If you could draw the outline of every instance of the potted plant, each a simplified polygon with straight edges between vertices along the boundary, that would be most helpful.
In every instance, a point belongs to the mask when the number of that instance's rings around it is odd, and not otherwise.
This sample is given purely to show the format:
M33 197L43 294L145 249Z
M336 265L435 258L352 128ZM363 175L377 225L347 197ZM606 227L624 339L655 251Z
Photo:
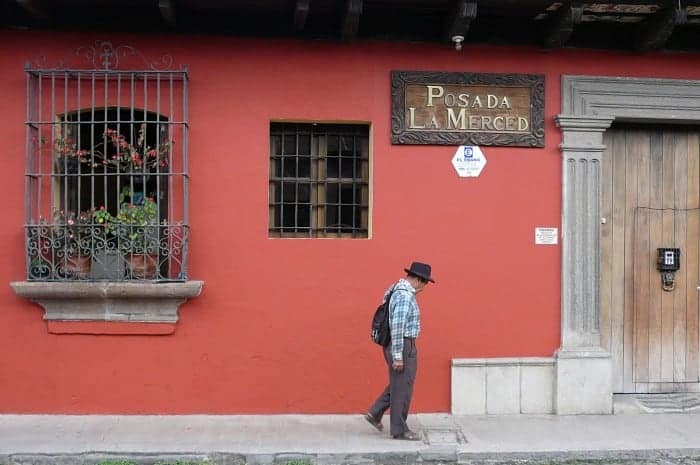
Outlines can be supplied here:
M56 137L54 140L54 149L55 171L59 174L74 174L79 172L79 165L85 165L85 169L89 168L91 162L90 151L78 148L78 145L69 137Z
M100 141L90 151L80 147L71 136L55 136L53 150L57 173L78 174L78 166L82 164L86 173L89 168L103 166L109 168L117 168L124 173L152 173L158 171L165 171L169 164L169 153L173 142L167 139L154 146L146 144L146 134L147 126L143 122L138 131L136 141L129 143L124 135L113 129L108 129L103 133ZM42 138L42 144L46 142L46 138Z
M115 239L117 243L117 247L125 261L129 277L140 279L152 279L156 277L160 245L159 236L158 205L154 199L150 197L140 198L139 202L132 202L133 195L130 188L124 188L120 194L120 207L117 215L113 216L102 207L94 213L95 223L104 226Z
M158 171L165 171L169 162L170 147L173 143L169 140L165 140L154 146L146 145L146 123L140 126L135 143L129 143L124 135L113 129L107 129L104 134L105 141L108 148L105 154L100 154L103 159L103 164L119 167L121 172L130 173L150 173Z
M122 203L117 218L117 234L120 250L127 263L127 270L132 278L149 279L155 278L157 270L159 247L158 206L152 197L146 197L139 204L129 203Z
M81 212L78 214L57 209L54 213L53 228L51 243L53 254L54 263L59 275L71 278L84 279L89 278L92 255L93 243L92 219L94 215L92 211Z

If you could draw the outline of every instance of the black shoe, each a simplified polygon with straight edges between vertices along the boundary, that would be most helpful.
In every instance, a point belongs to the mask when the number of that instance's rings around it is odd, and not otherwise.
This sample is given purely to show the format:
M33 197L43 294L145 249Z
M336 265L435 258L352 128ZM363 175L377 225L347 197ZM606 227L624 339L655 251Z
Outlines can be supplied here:
M417 441L421 440L418 434L412 431L408 430L398 435L393 435L392 438L395 439L402 440Z
M376 429L380 432L384 431L383 430L383 426L380 420L375 419L373 415L371 413L367 413L364 417L366 420L368 422Z

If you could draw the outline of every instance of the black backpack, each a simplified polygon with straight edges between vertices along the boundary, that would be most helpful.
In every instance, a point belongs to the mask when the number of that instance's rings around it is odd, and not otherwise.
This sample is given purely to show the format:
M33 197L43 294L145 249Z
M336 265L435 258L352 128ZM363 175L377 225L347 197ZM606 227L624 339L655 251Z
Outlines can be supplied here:
M372 320L371 329L371 337L372 341L386 348L391 342L390 319L390 302L394 291L393 287L384 302L377 307Z

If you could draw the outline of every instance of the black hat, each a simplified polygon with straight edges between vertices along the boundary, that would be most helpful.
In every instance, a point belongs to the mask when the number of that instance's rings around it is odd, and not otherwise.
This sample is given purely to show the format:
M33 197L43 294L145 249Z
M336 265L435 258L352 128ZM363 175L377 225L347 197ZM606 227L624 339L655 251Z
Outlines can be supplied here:
M428 264L417 262L413 262L409 268L404 271L409 274L431 282L434 283L436 282L431 278L431 266Z

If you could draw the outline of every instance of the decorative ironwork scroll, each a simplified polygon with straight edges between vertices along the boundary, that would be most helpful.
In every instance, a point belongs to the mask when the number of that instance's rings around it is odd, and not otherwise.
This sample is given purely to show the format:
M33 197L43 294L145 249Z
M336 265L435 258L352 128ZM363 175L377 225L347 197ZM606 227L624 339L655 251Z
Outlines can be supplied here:
M41 56L25 67L29 69L47 69L52 68L57 70L76 69L88 69L110 71L120 69L120 65L129 60L135 64L137 68L152 71L172 71L173 59L170 54L163 54L157 61L150 61L137 49L128 45L113 45L111 41L97 40L92 44L78 47L70 57L59 59L54 67L47 64L46 56ZM79 66L76 62L81 61L73 57L81 57L83 66Z
M539 147L544 147L544 75L502 74L403 71L391 71L392 118L392 144L477 145L493 145Z

